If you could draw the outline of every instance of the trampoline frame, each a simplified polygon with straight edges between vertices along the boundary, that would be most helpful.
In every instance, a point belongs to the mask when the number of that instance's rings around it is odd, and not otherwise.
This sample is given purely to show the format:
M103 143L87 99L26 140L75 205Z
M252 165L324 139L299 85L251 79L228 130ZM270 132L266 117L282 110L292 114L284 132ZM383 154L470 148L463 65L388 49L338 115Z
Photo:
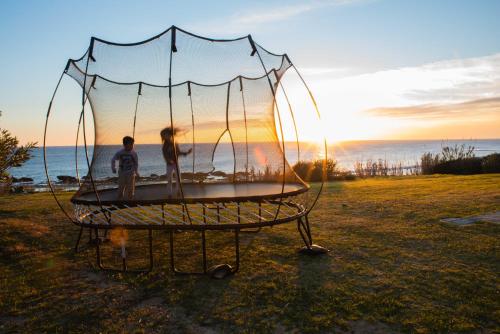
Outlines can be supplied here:
M168 87L170 106L170 123L173 132L172 100L171 91L173 86L171 78L172 68L172 54L177 51L175 43L175 33L177 29L189 35L214 42L225 42L248 39L252 50L251 56L257 55L269 84L273 99L273 107L276 108L280 134L283 139L283 132L280 113L276 101L276 92L280 84L291 114L296 135L298 154L300 158L299 139L293 111L287 95L275 69L268 71L257 47L275 56L279 56L266 50L254 42L251 35L231 40L212 39L196 35L173 26L160 34L138 43L119 44L92 37L89 49L79 60L69 60L57 84L49 104L46 116L43 145L44 166L49 188L59 207L71 222L80 228L74 248L75 252L79 252L81 239L84 228L89 230L89 245L95 246L96 264L99 269L108 271L147 272L151 271L154 265L153 250L153 230L163 230L169 234L170 268L174 274L209 274L216 278L221 271L223 277L237 272L240 267L240 233L258 233L262 227L276 225L296 221L299 234L305 245L301 251L307 254L313 255L326 253L328 250L313 243L308 215L318 200L323 188L326 177L327 145L325 138L324 143L323 178L317 195L308 207L289 200L308 193L309 187L304 181L305 187L295 192L285 193L285 171L283 174L280 193L267 196L220 198L185 198L183 187L179 173L176 173L181 195L179 199L163 199L156 201L122 201L118 203L110 203L102 201L91 171L92 162L89 158L85 126L85 105L89 98L90 89L94 86L97 77L113 82L96 74L87 75L89 61L95 61L92 52L95 41L112 45L129 46L143 44L171 31L172 37L172 45L170 49L169 83ZM88 175L96 200L90 202L73 197L71 201L77 214L75 219L66 211L57 196L49 176L46 151L47 129L53 102L64 74L67 74L70 64L84 59L86 56L86 63L82 88L82 109L78 123L77 139L75 149L76 171L79 185L77 150L78 150L78 135L82 124L85 154L88 170ZM106 266L103 262L101 251L102 239L99 235L99 230L104 230L106 235L113 228L122 228L126 230L148 230L148 253L149 263L146 268L128 269L126 255L122 257L122 268ZM181 270L176 266L175 245L175 231L201 232L202 270ZM226 264L218 265L208 268L206 242L206 234L207 230L220 231L232 231L234 235L234 267ZM117 225L113 223L113 213L139 207L152 207L160 204L163 222L159 225L151 224ZM209 205L216 205L217 219L220 223L220 207L236 204L237 212L232 223L216 224L207 224L205 210ZM242 203L258 203L258 222L242 223L240 212ZM172 206L180 205L182 209L182 221L190 223L180 224L166 224L165 205ZM287 55L282 56L296 72L310 97L319 119L320 115L316 102L308 86L299 72ZM193 224L189 208L193 206L202 206L204 224ZM277 206L274 218L262 219L262 203ZM81 207L87 207L87 214L91 215L88 223L77 215ZM228 86L228 100L232 81L239 78L241 92L244 109L245 103L241 81L242 75L227 82ZM280 218L286 208L298 209L296 213ZM273 71L277 79L276 87L274 87L269 76ZM102 215L100 223L94 223L93 219ZM137 102L141 93L142 83L140 81ZM191 100L191 82L187 82ZM87 80L89 76L93 78L88 88ZM234 149L231 133L227 124L228 132ZM287 162L283 153L283 169ZM285 151L285 143L282 139L282 150ZM177 152L174 144L175 157Z
M79 252L79 246L83 232L86 227L89 231L89 244L95 247L96 265L101 270L116 272L131 272L142 273L149 272L154 268L153 247L153 231L164 231L168 233L169 237L169 264L170 268L173 273L182 275L193 274L197 275L206 274L212 275L217 268L225 267L228 271L225 276L236 273L240 267L240 233L251 233L258 232L263 227L287 223L296 220L297 224L297 229L305 246L300 251L309 255L325 254L328 250L322 248L314 244L307 212L303 210L294 215L286 218L270 220L249 224L241 224L239 215L237 224L229 225L169 225L167 224L159 226L149 225L134 225L130 226L116 225L109 226L78 223L80 229L75 246L75 252ZM129 270L126 257L124 257L120 268L116 267L108 267L103 263L101 247L102 239L99 235L99 231L104 229L105 233L114 228L122 228L128 230L144 230L148 231L148 258L149 262L146 268L135 269ZM202 266L202 270L181 270L176 266L175 233L182 231L200 232L201 244ZM208 268L208 258L206 246L206 231L232 231L234 234L234 244L235 250L233 262L235 267L225 264L219 264ZM216 210L225 203L211 203L216 206ZM92 239L92 231L94 231L95 237ZM258 202L260 211L262 203ZM110 219L112 222L113 217L110 213ZM167 219L164 215L162 219ZM249 230L254 228L258 230Z

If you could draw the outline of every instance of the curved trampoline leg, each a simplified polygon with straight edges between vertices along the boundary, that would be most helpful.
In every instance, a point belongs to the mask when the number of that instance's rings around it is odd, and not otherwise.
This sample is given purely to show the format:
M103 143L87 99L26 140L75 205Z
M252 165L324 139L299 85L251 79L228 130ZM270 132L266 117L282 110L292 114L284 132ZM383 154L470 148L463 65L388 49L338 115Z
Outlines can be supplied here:
M90 228L89 231L89 245L96 245L100 242L102 241L99 236L99 229L97 228ZM95 237L92 235L95 234ZM92 232L93 231L95 232Z
M103 271L116 272L120 272L143 273L147 273L151 272L154 266L153 251L153 244L152 229L148 229L148 247L149 245L148 253L149 263L146 269L129 269L127 264L126 253L124 246L122 249L122 261L121 268L106 267L103 263L101 255L101 242L97 242L95 245L96 249L96 259L97 267Z
M305 215L303 220L302 217L297 219L297 227L300 235L305 244L305 246L301 248L299 252L303 254L312 255L324 254L330 251L329 250L319 245L313 243L308 216L309 215Z
M80 242L83 231L83 226L81 226L80 229L77 239L77 240L74 247L74 252L77 253L78 253L78 249Z
M201 235L202 247L203 270L204 271L185 271L177 269L175 262L175 251L174 230L170 230L169 233L170 258L170 265L171 269L174 274L185 275L202 275L207 273L206 265L207 261L206 250L206 242L205 231L202 231Z
M100 245L98 241L96 244L96 258L97 266L102 270L106 270L103 265L102 262L101 256Z
M240 230L235 230L235 248L236 264L232 271L232 274L236 273L239 269L240 263L240 251L239 234Z
M239 229L235 229L235 263L234 267L228 264L220 264L207 268L206 234L205 230L201 231L202 257L202 271L188 271L180 270L176 267L175 262L175 249L174 232L173 230L169 231L170 260L170 265L171 269L174 274L185 275L208 275L212 278L222 279L235 273L239 270L240 262L239 239Z

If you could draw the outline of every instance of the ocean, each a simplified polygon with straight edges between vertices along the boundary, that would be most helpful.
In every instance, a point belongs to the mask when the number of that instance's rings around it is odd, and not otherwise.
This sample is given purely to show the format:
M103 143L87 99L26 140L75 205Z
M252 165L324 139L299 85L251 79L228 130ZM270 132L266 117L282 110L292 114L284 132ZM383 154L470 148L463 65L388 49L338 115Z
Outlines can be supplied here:
M421 155L427 152L440 153L443 146L459 145L474 146L474 152L476 156L483 156L500 151L500 139L492 140L431 140L397 141L391 140L385 141L354 141L334 143L328 145L328 157L337 161L339 167L346 170L354 170L355 162L362 162L384 160L390 165L400 164L405 167L415 166L420 160ZM51 179L56 180L59 175L75 176L75 147L47 147L48 168ZM15 177L29 177L33 179L35 184L46 184L46 178L44 168L43 151L40 147L33 151L33 157L21 167L10 169L11 174ZM140 162L140 175L147 176L154 173L163 174L165 169L163 160L160 155L158 145L147 145L137 149ZM217 150L216 159L217 170L231 173L233 169L232 150L230 143L221 143ZM300 160L308 160L319 157L320 151L317 145L306 144L301 145ZM298 160L295 143L286 143L287 160L292 165ZM79 173L81 177L86 174L86 161L83 148L78 148ZM192 171L192 159L184 159L181 163L181 170ZM249 162L256 161L260 158L253 152L259 153L249 146ZM208 152L197 152L199 156L212 154ZM92 155L92 148L89 148L89 155Z

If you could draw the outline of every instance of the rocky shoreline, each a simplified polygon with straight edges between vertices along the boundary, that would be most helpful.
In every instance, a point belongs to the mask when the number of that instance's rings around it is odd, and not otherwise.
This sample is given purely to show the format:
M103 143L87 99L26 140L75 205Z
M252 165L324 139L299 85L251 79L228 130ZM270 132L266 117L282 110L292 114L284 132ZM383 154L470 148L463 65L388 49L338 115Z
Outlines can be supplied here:
M27 193L49 191L50 189L47 182L41 183L35 183L32 177L13 177L10 182L4 183L0 193ZM202 172L191 173L187 172L182 173L182 178L184 182L211 182L232 179L233 175L220 171L215 171L210 173ZM74 191L78 189L81 183L89 180L89 176L84 176L79 181L77 177L69 175L59 175L54 179L50 181L53 188L59 191ZM156 174L152 174L148 176L142 176L136 179L137 184L156 182L166 182L167 178L166 174L160 175ZM118 176L100 179L96 182L102 185L111 185L117 183ZM241 179L245 178L247 174L240 172L236 174L236 178ZM258 179L254 174L253 179Z

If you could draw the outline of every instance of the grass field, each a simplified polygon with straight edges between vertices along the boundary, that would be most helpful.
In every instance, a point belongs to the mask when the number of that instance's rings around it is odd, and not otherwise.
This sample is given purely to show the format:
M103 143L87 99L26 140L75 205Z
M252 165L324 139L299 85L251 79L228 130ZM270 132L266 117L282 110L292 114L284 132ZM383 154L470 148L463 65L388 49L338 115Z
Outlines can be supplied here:
M75 254L71 251L79 229L67 222L49 194L16 195L0 197L0 332L144 332L151 333L174 332L199 333L235 332L358 333L415 332L421 333L460 332L482 333L500 332L500 225L481 223L460 227L439 222L440 218L474 215L500 210L500 174L471 176L436 176L368 179L349 182L329 183L311 217L314 241L332 250L326 256L310 257L296 253L302 243L294 224L263 229L261 233L242 235L241 270L234 276L224 280L215 280L204 277L175 276L169 271L167 237L159 232L155 233L155 271L144 275L107 274L91 268L92 251ZM208 233L210 253L219 258L232 256L232 249L219 247L229 238L227 233ZM194 247L188 242L196 240L186 233L179 233L178 237L183 247L185 265L196 265L198 260Z

